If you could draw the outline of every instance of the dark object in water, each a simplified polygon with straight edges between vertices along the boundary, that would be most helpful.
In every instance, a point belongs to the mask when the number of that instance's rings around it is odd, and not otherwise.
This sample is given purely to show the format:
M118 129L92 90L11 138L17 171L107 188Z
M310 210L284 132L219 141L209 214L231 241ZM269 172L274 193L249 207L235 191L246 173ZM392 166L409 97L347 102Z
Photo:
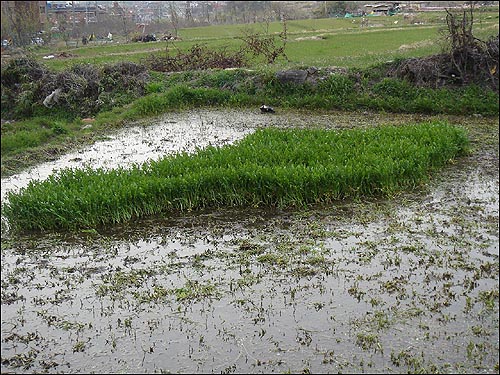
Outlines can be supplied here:
M275 113L275 110L271 107L264 104L260 107L261 113Z

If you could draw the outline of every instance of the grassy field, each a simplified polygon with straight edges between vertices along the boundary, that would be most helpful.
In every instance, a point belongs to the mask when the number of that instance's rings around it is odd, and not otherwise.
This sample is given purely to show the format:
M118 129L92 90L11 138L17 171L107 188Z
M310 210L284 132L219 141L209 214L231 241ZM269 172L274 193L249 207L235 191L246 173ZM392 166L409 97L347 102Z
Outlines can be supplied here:
M286 53L288 60L280 59L274 67L278 70L284 66L337 66L362 68L392 59L406 57L418 57L438 53L441 47L437 41L439 28L435 26L425 27L411 28L380 28L367 31L308 32L289 39L286 45ZM177 51L185 51L197 44L202 44L212 48L226 48L230 50L237 50L244 43L236 37L204 39L188 39L184 41L170 42L139 43L80 48L69 52L75 56L68 59L55 59L46 61L46 65L57 70L65 69L69 64L78 63L89 63L96 64L115 63L125 58L129 61L139 63L152 54L164 54L167 46L171 54ZM262 61L257 61L252 67L262 66Z
M441 48L441 31L446 28L445 13L440 12L429 14L420 13L413 18L405 19L403 15L368 17L368 26L361 26L361 18L336 18L287 21L287 41L286 54L290 61L280 60L276 67L295 65L338 66L362 68L385 61L403 57L418 57L438 53ZM242 44L240 38L248 32L255 32L275 34L283 31L283 25L277 21L266 24L259 23L246 25L222 25L181 29L179 33L180 41L170 42L128 43L118 36L115 43L96 46L89 46L77 48L68 48L63 45L39 48L34 55L52 69L62 70L75 63L90 63L97 64L112 63L124 60L138 62L153 53L164 53L167 45L171 51L188 49L194 44L203 44L213 48L226 47L230 49L238 49ZM479 38L498 34L498 13L492 12L478 13L475 26L475 32ZM42 60L47 54L67 52L74 56L69 58ZM256 66L262 65L261 61L255 61Z

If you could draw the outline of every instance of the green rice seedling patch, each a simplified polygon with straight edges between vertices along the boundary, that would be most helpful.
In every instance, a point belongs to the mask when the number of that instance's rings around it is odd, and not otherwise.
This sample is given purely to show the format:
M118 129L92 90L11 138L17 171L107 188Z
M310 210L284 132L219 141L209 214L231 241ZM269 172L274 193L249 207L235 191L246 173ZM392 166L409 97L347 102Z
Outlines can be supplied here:
M468 138L464 128L452 126L444 122L435 121L404 126L384 126L362 129L335 130L317 129L260 129L235 144L221 147L210 146L193 154L183 152L127 169L121 168L109 171L98 169L65 169L42 181L34 181L17 193L9 192L7 201L3 206L3 213L13 228L28 230L94 228L104 224L119 223L154 214L193 210L209 207L242 206L301 207L316 203L325 203L368 196L390 196L405 188L416 188L428 179L432 171L468 151Z

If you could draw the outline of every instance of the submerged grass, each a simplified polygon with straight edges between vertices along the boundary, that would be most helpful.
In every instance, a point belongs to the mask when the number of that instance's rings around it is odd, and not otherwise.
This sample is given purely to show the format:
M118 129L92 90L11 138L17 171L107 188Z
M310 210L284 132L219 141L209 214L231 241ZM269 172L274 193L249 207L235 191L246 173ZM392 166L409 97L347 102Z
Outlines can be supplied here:
M199 209L214 206L273 206L288 207L372 195L389 195L405 188L413 188L425 181L432 169L442 165L468 149L468 139L465 129L436 121L402 126L382 126L364 129L341 130L307 129L260 129L233 145L200 149L194 154L180 153L128 169L118 169L110 171L66 169L42 181L34 181L17 193L10 192L1 210L14 230L29 230L90 228L105 224L124 222L134 218L170 211Z

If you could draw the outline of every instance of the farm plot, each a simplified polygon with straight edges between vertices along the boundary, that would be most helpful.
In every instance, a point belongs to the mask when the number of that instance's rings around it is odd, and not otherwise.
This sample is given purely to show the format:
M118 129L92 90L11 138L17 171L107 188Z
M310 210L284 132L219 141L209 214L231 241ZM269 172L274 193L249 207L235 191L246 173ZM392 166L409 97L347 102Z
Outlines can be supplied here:
M498 248L498 120L456 117L453 121L469 128L473 152L444 169L418 190L384 199L362 199L292 210L253 208L241 209L210 209L163 218L159 216L111 227L71 233L59 232L13 236L2 232L2 372L25 373L79 373L83 372L166 373L214 372L219 373L410 372L442 373L447 372L498 373ZM377 122L376 116L340 116L323 118L332 127ZM274 125L287 126L288 117L274 118ZM411 116L396 116L390 122L407 122Z

